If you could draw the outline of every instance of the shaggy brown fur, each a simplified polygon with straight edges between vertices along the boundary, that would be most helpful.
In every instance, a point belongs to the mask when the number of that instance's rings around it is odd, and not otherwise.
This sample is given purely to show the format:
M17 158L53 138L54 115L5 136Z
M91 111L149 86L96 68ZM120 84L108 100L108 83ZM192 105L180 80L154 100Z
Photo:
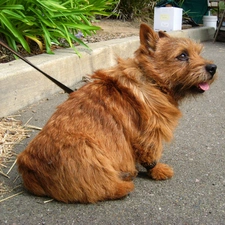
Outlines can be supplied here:
M25 187L34 194L40 196L48 196L63 202L75 202L90 203L110 199L117 199L125 196L134 189L133 178L137 175L136 164L139 163L147 168L148 175L155 180L164 180L173 176L173 169L165 164L159 162L162 152L162 145L164 141L171 141L173 132L181 115L178 105L181 99L189 94L196 94L204 92L213 81L216 70L216 66L200 56L202 47L188 39L171 37L162 32L156 33L143 23L140 28L140 47L135 53L135 58L126 60L118 59L118 64L113 68L106 70L99 70L92 75L92 81L70 95L67 101L61 104L38 135L18 157L18 168L23 178Z

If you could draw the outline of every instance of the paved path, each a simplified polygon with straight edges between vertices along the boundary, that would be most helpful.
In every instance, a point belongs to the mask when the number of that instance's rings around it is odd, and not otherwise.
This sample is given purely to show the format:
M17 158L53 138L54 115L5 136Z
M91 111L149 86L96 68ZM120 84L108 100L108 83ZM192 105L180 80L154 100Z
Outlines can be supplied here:
M172 165L175 171L175 175L171 180L159 182L154 181L147 178L142 174L135 180L136 190L124 199L120 200L103 202L91 205L73 204L65 204L54 201L48 203L44 203L47 198L35 197L24 191L22 187L15 189L11 194L23 191L23 193L0 204L0 224L21 225L43 224L50 225L62 224L97 225L129 225L134 224L138 225L147 224L161 225L177 224L175 225L210 224L217 225L225 224L225 104L225 43L216 43L206 42L204 54L207 58L213 59L218 66L219 78L209 91L199 98L191 99L184 102L182 106L183 116L179 126L176 131L174 140L169 146L165 146L165 150L162 161ZM44 100L21 111L22 119L24 123L32 116L30 124L42 127L53 112L56 106L66 99L66 94L57 94ZM6 179L5 182L14 187L22 183L19 178L13 184L13 181L17 175L16 167L10 174L11 179ZM14 148L17 152L21 152L36 133L37 132L33 132L30 137Z

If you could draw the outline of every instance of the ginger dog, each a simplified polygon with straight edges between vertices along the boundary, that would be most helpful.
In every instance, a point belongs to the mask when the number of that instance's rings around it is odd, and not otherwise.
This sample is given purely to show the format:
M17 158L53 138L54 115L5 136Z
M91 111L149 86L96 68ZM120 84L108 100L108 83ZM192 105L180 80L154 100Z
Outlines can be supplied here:
M200 94L209 89L209 86L214 80L217 67L211 62L206 60L200 56L202 46L188 39L172 37L163 32L156 33L145 24L141 24L140 29L140 47L135 53L135 57L124 60L119 58L116 67L105 70L99 70L91 76L92 80L77 91L70 94L68 100L61 104L41 131L18 157L18 169L22 176L26 189L37 196L47 196L66 203L72 202L91 203L105 200L122 198L134 189L133 179L137 175L136 164L140 164L146 168L148 176L156 180L163 180L173 177L173 171L171 167L159 162L162 152L162 144L172 140L173 132L181 115L178 105L183 98L187 96Z

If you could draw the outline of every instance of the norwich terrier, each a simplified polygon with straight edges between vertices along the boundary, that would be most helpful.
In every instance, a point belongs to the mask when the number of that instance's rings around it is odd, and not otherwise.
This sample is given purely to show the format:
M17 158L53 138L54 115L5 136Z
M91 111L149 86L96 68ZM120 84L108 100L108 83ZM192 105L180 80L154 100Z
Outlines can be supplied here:
M178 104L184 97L201 93L209 89L209 85L215 80L216 65L200 56L202 46L188 39L172 37L163 32L156 33L145 24L141 24L140 29L140 47L135 53L135 57L124 60L119 58L116 67L105 70L98 70L91 76L92 80L77 91L70 94L68 100L61 104L41 131L18 157L18 168L23 177L24 185L31 193L40 196L47 196L66 203L71 202L92 203L105 200L122 198L134 189L133 180L138 172L135 165L140 164L146 168L148 176L156 180L163 180L173 177L173 171L171 167L159 162L162 152L163 141L172 141L173 131L176 126L181 115Z

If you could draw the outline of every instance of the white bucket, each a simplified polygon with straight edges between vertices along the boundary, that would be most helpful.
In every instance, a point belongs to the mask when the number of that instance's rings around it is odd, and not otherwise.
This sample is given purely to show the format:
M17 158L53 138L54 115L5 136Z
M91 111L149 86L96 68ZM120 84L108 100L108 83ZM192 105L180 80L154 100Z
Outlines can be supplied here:
M217 26L217 16L203 16L203 26L210 27L214 27L216 30Z

